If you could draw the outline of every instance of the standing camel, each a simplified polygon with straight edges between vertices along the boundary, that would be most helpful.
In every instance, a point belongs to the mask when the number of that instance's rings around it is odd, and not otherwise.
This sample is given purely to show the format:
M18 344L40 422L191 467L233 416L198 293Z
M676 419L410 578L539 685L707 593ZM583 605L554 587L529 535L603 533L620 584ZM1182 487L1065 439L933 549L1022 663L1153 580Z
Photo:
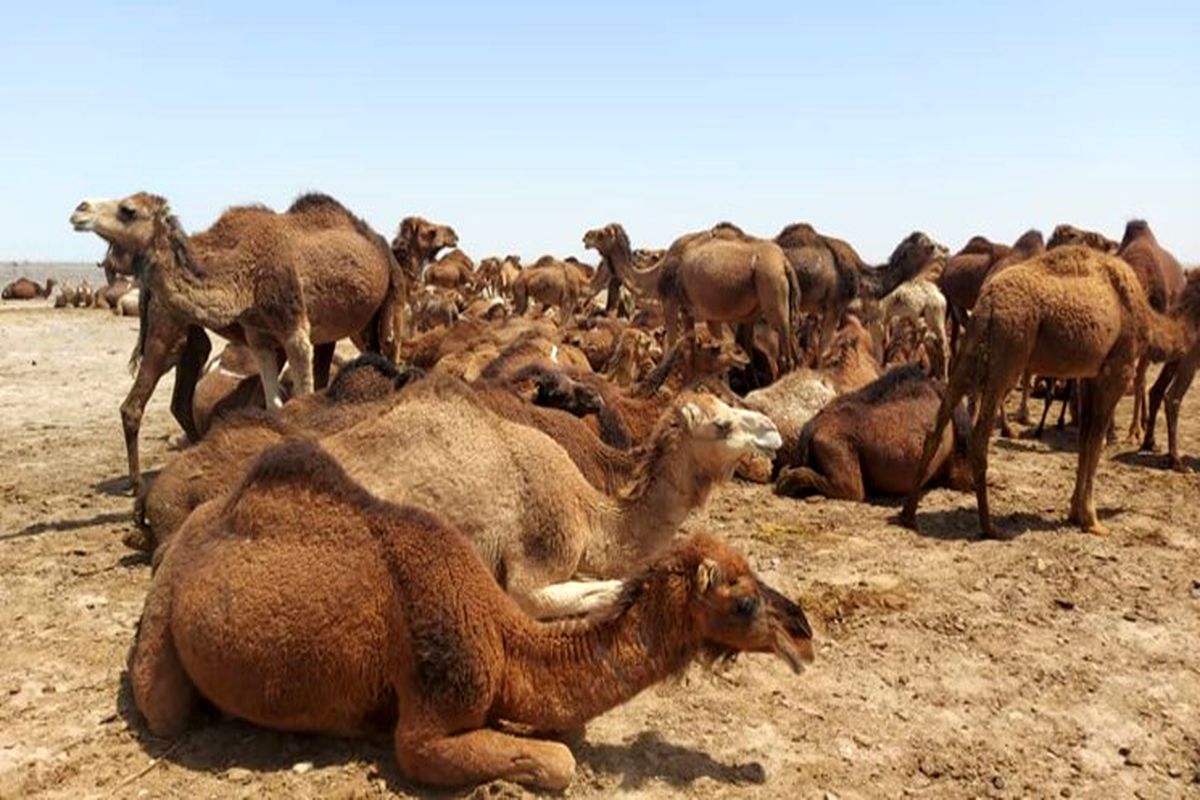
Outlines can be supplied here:
M1155 429L1158 409L1165 399L1168 434L1168 463L1173 470L1180 472L1189 471L1178 452L1178 421L1182 400L1200 367L1200 335L1197 341L1182 357L1165 364L1149 395L1147 424L1141 449L1147 451L1155 450ZM1193 307L1200 305L1200 270L1193 269L1186 274L1185 285L1178 304L1178 312L1186 318L1197 314Z
M284 215L259 207L230 208L208 231L188 237L163 198L141 192L124 199L83 201L70 218L76 230L93 232L132 255L139 280L139 338L130 366L136 369L135 382L121 408L133 493L141 487L138 436L143 411L161 376L178 365L171 410L191 440L199 439L192 413L194 387L211 349L204 326L230 340L256 345L268 396L278 401L277 328L293 328L287 336L296 369L306 389L325 379L337 337L356 334L373 349L397 350L394 322L405 299L405 279L381 238L329 196L311 194L300 197ZM427 224L413 227L414 236L426 232ZM314 376L313 339L318 355ZM436 230L430 241L443 238Z
M638 269L634 265L628 237L621 225L614 223L603 228L587 231L583 240L586 247L597 250L635 294L657 298L661 301L666 322L665 351L669 351L677 338L680 314L687 330L691 332L696 321L715 323L753 323L760 313L779 338L781 359L785 370L796 363L794 338L795 312L793 305L798 299L787 260L782 250L774 242L749 236L734 226L723 223L710 230L685 235L674 242L663 257L650 269Z
M970 447L982 535L997 536L989 514L986 478L989 437L1001 402L1009 389L1027 372L1056 377L1080 379L1080 447L1075 489L1068 519L1088 532L1104 533L1094 507L1093 482L1113 412L1135 370L1137 360L1148 347L1162 356L1178 356L1192 345L1200 318L1200 307L1187 311L1193 318L1163 317L1152 310L1133 272L1122 259L1076 245L1049 251L992 277L984 287L968 326L962 352L955 365L932 432L926 437L922 457L900 520L913 527L922 484L954 408L972 386L978 387L979 395Z

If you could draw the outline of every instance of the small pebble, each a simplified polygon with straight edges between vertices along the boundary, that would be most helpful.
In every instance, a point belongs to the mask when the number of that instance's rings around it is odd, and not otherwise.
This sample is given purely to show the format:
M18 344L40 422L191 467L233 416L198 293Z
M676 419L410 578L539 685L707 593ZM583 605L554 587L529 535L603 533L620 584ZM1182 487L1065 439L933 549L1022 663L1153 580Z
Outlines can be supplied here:
M292 766L292 771L297 774L305 774L312 770L314 766L312 762L299 762Z

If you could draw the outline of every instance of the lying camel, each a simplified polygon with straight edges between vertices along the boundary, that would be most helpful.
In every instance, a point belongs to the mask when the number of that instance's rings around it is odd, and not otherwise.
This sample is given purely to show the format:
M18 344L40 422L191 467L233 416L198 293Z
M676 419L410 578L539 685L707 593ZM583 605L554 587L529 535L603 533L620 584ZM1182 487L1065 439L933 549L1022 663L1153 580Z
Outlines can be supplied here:
M1123 260L1082 246L1059 247L989 278L970 320L961 356L955 364L932 431L927 435L922 457L901 516L902 523L913 526L921 489L954 409L972 385L978 389L979 399L970 448L982 535L997 536L989 513L986 477L988 440L1004 395L1025 373L1080 379L1080 444L1076 483L1068 519L1088 532L1103 533L1094 505L1093 481L1114 409L1133 376L1138 358L1148 347L1162 358L1179 357L1193 344L1200 328L1200 307L1187 306L1183 316L1167 317L1155 313L1130 266Z
M615 603L585 622L540 623L529 619L503 591L467 541L448 524L422 510L383 503L353 483L333 459L311 442L295 442L265 452L231 496L192 520L166 554L152 582L128 664L134 701L154 735L179 737L202 697L227 714L265 727L346 736L362 735L384 724L394 725L395 757L405 777L423 783L459 787L501 778L559 791L572 781L575 761L567 745L544 739L569 731L697 661L711 663L744 652L775 653L797 673L813 660L812 630L801 608L761 582L742 555L713 536L692 536L643 565L621 584ZM504 722L533 731L532 738L497 729ZM303 507L304 525L296 525L298 507Z
M614 499L589 485L564 449L540 431L507 421L485 408L463 383L434 374L402 391L403 401L377 416L321 440L322 446L371 492L391 501L415 504L439 513L471 539L501 585L536 617L578 614L607 601L631 564L663 548L692 510L703 506L715 485L729 478L741 457L756 450L772 452L780 446L778 431L764 415L729 407L711 396L684 394L665 416L634 480ZM575 576L609 580L597 582L569 582Z
M864 501L869 494L904 495L911 491L915 468L921 456L923 440L933 424L945 386L928 378L917 364L894 368L872 383L852 393L835 398L810 420L802 432L795 460L781 471L775 490L778 495L801 496L815 492L833 499ZM961 405L954 411L953 432L946 430L932 460L927 485L936 481L965 492L973 488L968 458L967 438L970 420Z
M57 282L54 278L48 278L45 287L25 277L20 277L6 285L0 294L0 298L10 300L26 300L50 297Z

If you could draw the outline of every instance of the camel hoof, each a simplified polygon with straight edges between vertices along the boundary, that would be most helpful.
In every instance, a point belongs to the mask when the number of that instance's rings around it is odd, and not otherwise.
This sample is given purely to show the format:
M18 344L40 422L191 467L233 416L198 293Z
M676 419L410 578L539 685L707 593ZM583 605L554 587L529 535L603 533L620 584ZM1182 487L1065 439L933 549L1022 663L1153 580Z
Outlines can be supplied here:
M1083 531L1086 533L1097 536L1105 536L1108 532L1107 528L1097 521L1083 527Z
M122 543L130 549L139 552L151 553L155 548L154 541L149 531L139 527L126 532L122 537Z
M1142 442L1139 448L1140 451L1153 453L1157 451L1157 444L1154 438L1145 438Z
M906 508L899 514L898 521L900 525L911 530L917 530L915 509L911 510Z
M1171 470L1181 474L1189 474L1193 471L1185 464L1183 460L1177 457L1169 459L1169 463Z
M993 525L986 528L981 529L981 538L994 541L1011 541L1015 536Z

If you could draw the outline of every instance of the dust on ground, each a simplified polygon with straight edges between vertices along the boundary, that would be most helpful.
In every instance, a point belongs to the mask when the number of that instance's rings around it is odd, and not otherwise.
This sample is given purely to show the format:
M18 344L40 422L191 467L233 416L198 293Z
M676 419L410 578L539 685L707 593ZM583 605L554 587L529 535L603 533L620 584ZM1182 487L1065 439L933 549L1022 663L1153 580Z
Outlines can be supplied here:
M992 797L1200 797L1200 560L1197 556L1200 477L1164 471L1162 458L1110 446L1097 477L1097 502L1109 536L1086 536L1063 524L1075 469L1072 434L1051 434L1046 442L996 440L991 451L992 500L1002 526L1022 534L1010 542L975 541L974 497L938 489L922 502L918 534L893 525L898 505L778 499L763 485L725 486L684 529L718 531L747 551L765 579L809 608L820 635L817 663L799 678L767 656L744 657L716 676L694 668L682 681L661 685L594 721L575 751L579 770L567 796ZM274 733L235 721L211 721L171 743L150 737L132 711L122 673L149 580L148 565L120 543L131 516L118 407L131 382L125 367L137 322L94 310L50 310L44 302L0 307L0 698L0 797L365 797L427 794L399 777L387 741L352 741ZM146 410L141 444L147 469L162 463L178 430L168 411L169 375ZM1192 468L1200 468L1199 398L1184 407L1181 444ZM521 796L524 790L501 782L476 790L479 797ZM1129 420L1128 398L1117 412L1120 426Z

